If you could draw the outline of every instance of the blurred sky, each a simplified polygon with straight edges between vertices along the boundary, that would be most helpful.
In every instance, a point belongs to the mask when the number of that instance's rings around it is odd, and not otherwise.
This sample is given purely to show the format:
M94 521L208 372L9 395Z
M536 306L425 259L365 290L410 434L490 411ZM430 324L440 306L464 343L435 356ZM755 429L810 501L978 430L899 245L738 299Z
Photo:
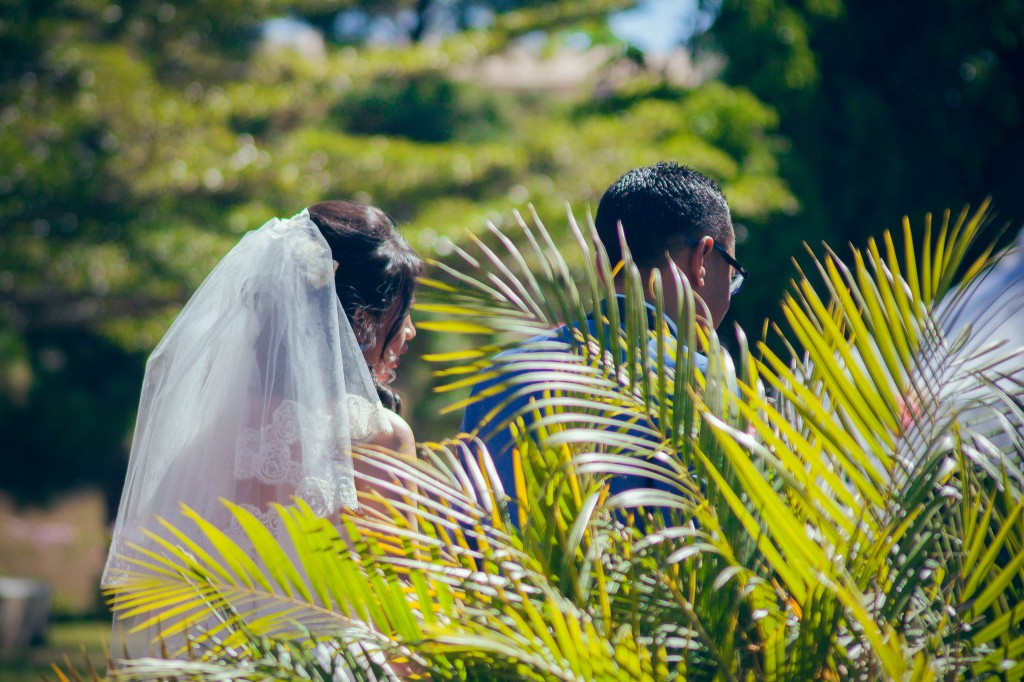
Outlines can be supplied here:
M609 19L610 28L617 37L635 45L646 53L657 54L668 53L683 40L693 35L696 31L705 29L710 21L710 13L698 12L697 0L643 0L636 8L612 14Z
M665 54L699 30L706 29L714 12L699 12L696 0L641 0L635 8L609 15L609 26L614 35L649 54ZM393 16L370 17L362 10L355 9L340 12L334 24L335 37L344 40L362 39L370 43L386 43L405 38L415 17L412 12L406 11ZM276 43L301 47L316 39L312 34L315 30L307 24L294 18L277 18L264 23L264 37ZM454 29L453 18L450 14L436 14L430 18L431 32L443 34ZM469 18L472 25L485 26L493 20L493 16L481 9ZM571 42L585 49L590 42L576 40Z

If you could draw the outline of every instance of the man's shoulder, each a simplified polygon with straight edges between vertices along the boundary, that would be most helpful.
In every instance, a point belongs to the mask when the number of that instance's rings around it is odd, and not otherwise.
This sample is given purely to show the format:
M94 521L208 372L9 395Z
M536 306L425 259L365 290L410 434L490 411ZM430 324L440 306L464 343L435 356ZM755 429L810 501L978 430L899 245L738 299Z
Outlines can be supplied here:
M561 325L514 344L493 356L495 362L506 362L515 359L525 353L538 353L548 350L559 349L572 342L573 336L566 325Z

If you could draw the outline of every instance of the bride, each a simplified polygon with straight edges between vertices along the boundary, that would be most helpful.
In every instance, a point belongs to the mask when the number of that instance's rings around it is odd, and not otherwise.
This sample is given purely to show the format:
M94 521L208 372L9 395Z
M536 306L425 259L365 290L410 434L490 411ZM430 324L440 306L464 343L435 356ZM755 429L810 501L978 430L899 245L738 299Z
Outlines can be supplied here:
M301 499L324 518L335 518L343 507L356 508L360 483L354 473L351 446L371 443L408 454L415 452L412 431L399 414L400 400L390 385L415 330L409 313L422 261L399 234L389 218L378 208L337 200L316 204L287 220L274 219L244 236L214 269L186 305L148 360L126 481L101 584L104 588L120 585L144 553L158 548L142 531L158 529L157 516L183 528L182 503L238 541L246 536L220 501L222 497L251 511L273 532L280 533L280 521L270 505ZM153 650L154 628L133 634L128 632L146 617L115 622L114 654L144 655Z

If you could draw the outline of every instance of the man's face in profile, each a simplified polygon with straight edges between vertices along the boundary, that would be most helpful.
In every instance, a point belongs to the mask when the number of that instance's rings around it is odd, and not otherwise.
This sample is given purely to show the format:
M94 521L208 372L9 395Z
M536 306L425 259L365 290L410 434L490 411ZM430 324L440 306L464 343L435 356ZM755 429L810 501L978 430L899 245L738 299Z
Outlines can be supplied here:
M672 261L687 279L694 292L704 303L710 316L709 325L716 330L728 311L731 301L731 284L736 271L727 258L734 258L735 239L731 239L726 243L717 243L711 236L703 236L685 244L674 250L672 254ZM671 273L667 263L662 272L666 309L672 317L678 304L680 292L675 290ZM704 311L698 306L697 315L703 319Z

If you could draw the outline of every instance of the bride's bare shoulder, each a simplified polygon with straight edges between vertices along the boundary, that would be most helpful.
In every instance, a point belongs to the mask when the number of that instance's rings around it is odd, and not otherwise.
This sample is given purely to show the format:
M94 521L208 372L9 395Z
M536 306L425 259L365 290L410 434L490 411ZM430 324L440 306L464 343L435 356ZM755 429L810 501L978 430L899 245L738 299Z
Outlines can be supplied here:
M389 423L391 434L383 435L379 444L390 449L411 454L415 452L415 440L413 432L407 421L396 413L386 409L386 413Z

